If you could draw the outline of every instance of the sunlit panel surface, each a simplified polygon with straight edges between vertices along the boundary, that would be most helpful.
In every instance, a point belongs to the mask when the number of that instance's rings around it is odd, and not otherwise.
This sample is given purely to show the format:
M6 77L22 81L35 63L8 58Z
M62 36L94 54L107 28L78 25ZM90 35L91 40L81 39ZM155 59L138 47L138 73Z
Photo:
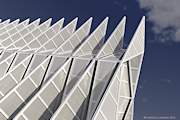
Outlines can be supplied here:
M145 40L145 17L142 18L131 40L127 47L124 46L124 38L126 22L126 17L123 17L112 33L107 37L108 23L109 19L107 16L96 28L92 30L93 18L90 18L82 24L78 26L78 18L73 19L69 23L64 24L65 19L63 18L54 23L53 24L51 18L45 21L38 19L32 22L30 19L22 20L18 19L13 21L9 19L2 21L0 19L0 120L6 120L10 119L19 120L100 120L133 120L134 108L134 100L144 54Z

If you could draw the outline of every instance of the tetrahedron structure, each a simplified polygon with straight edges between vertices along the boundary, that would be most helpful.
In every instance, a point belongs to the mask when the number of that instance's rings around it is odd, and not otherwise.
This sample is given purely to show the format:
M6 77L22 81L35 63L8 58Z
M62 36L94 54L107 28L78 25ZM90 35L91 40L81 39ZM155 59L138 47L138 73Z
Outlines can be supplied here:
M126 17L123 17L115 29L106 40L106 35L109 18L107 16L97 27L94 31L91 32L91 27L93 18L90 18L78 28L77 27L78 18L74 19L66 25L64 25L64 17L52 25L52 19L42 22L38 19L32 22L28 19L22 21L19 19L12 21L9 19L4 21L0 20L0 120L14 119L15 120L100 120L133 120L134 108L134 100L144 54L145 40L145 17L142 18L127 48L124 47L124 38L126 22Z

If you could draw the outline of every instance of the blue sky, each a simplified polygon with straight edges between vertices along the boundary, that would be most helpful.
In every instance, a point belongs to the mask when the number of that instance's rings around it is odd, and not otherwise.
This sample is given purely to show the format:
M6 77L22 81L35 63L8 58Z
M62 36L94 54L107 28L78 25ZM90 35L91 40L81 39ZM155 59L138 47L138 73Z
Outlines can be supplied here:
M142 16L145 15L147 19L146 26L146 46L145 55L138 87L135 105L135 120L143 120L145 116L174 116L178 119L180 119L180 95L179 93L180 89L179 84L180 86L180 53L179 55L180 47L180 12L179 14L180 8L179 9L180 2L177 0L131 0L87 0L37 0L1 0L0 9L0 18L5 19L9 18L13 20L19 18L23 20L27 18L31 18L33 20L40 18L44 21L50 17L52 17L54 22L63 17L65 17L65 22L67 23L76 17L79 17L79 26L91 16L94 18L93 25L93 29L108 15L110 19L108 29L108 33L107 38L112 31L124 15L128 16L127 17L127 21L125 37L126 44L128 43L132 36Z

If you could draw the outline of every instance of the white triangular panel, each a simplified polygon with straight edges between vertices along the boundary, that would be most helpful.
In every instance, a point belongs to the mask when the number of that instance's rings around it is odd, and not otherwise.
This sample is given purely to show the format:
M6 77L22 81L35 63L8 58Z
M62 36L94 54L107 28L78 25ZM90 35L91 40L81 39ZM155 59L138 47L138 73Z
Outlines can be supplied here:
M15 60L12 58L15 58L17 53L14 53L7 56L5 53L5 51L2 55L1 53L1 58L5 56L5 59L4 57L3 61L0 62L0 66L4 66L7 68L2 70L5 72L2 72L2 75L5 73L8 67L13 61L11 60ZM32 29L33 30L40 21L38 20L40 19L37 20L30 24L32 25L30 27L30 25L26 27L28 28L23 29L23 30L16 34L15 35L16 37L12 37L8 38L8 42L10 40L11 41L19 39L20 38L17 38L17 36L21 36L22 37L21 33L22 34L21 32L25 30L29 31L27 30ZM0 76L2 77L1 74Z
M1 28L8 25L10 23L10 19L8 19L0 23L0 28Z
M65 81L70 64L71 61L69 59L50 79L32 99L20 112L15 118L15 120L17 119L17 120L21 117L26 116L26 118L31 119L49 119L53 114L53 113L57 108L61 102L62 95L62 91ZM48 116L47 114L48 112Z
M15 56L17 54L15 53L12 54L2 61L0 63L1 72L0 73L0 78L4 76L8 71L8 68L11 63L11 62ZM4 53L4 55L5 55L5 54Z
M1 92L3 96L2 95L0 99L8 93L12 88L18 84L21 80L28 65L29 60L30 62L31 56L25 59L13 69L3 76L0 80L0 92Z
M60 45L58 49L53 52L53 54L57 54L56 51L58 51L66 45L70 45L71 44L73 46L72 49L67 51L69 54L67 54L63 56L53 56L53 59L51 63L49 71L48 71L46 76L48 79L48 76L51 76L57 69L61 67L61 66L71 54L75 47L79 46L77 45L79 44L86 38L90 31L90 28L92 20L91 17L87 22L80 27L75 33L61 45ZM75 37L74 39L74 36L77 36L78 38ZM76 40L77 38L78 40L78 41Z
M95 48L96 47L97 47L97 44L98 46L99 47L102 45L99 45L98 44L100 44L100 42L104 42L105 41L101 41L104 39L106 32L108 22L108 18L106 18L95 30L86 40L86 41L82 43L82 44L75 52L73 56L80 56L88 54L94 54L92 53Z
M129 64L130 68L130 72L131 76L130 75L131 83L131 87L133 88L131 88L133 96L132 94L133 99L135 96L136 91L139 77L142 63L143 58L143 54L140 55L130 59L129 62L130 66Z
M2 34L10 29L15 26L18 25L18 24L20 20L21 19L18 19L14 21L9 24L8 25L1 28L0 29L0 34Z
M3 45L1 46L5 47L11 44L17 40L23 37L29 33L31 31L32 31L39 25L40 19L37 19L37 20L30 24L25 28L11 36L1 42L0 45Z
M22 37L18 40L11 44L6 47L6 49L18 48L19 49L27 44L40 35L50 27L52 19L51 18L49 19L43 23L38 27L24 36Z
M116 62L112 62L108 61L99 60L97 66L96 74L93 85L92 89L91 98L90 96L90 101L88 109L88 113L87 118L90 119L96 108L96 107L100 101L101 97L103 94L105 90L110 78L113 73L113 71L115 68L117 63Z
M104 44L102 48L99 52L97 56L97 58L102 58L100 57L106 56L112 54L113 54L113 53L118 45L118 44L122 44L121 41L123 41L125 29L126 17L124 17L115 29L111 35L108 39L106 43Z
M143 53L144 53L144 48L145 42L144 44L145 36L145 17L143 17L133 37L129 45L128 46L127 50L122 59L123 61L124 62L130 59Z
M57 48L58 49L53 52L57 54L61 54L68 53L66 52L72 53L73 50L81 43L82 43L83 40L86 39L87 36L89 35L92 22L92 18L91 18L85 22L78 30L74 33L73 34L70 38Z
M132 101L129 106L126 114L124 120L133 120L133 111L134 113L133 109L134 105L133 101Z
M39 63L47 59L47 58L45 57L49 55L42 55L38 54L40 55L35 55L34 60L33 59L32 63L28 69L28 70L27 74L31 73L38 65ZM69 31L73 32L76 26L77 19L76 21L76 19L72 22L73 23L67 26L69 27L66 27L70 30ZM65 37L66 38L63 38L65 42L67 40L65 39L69 39ZM70 37L70 33L68 36ZM37 58L39 57L42 59ZM61 35L60 32L59 35ZM41 58L42 57L44 58Z
M74 86L78 81L79 79L87 69L88 67L92 62L92 60L90 59L83 59L79 58L76 58L72 59L71 71L70 69L66 84L66 88L64 89L63 98L64 100L69 94L69 93Z
M8 30L4 32L2 32L4 33L0 35L0 41L4 40L10 36L23 29L29 24L30 19L28 19L24 21L15 26Z
M21 50L36 49L40 48L43 44L44 44L50 39L54 37L61 29L63 25L64 19L63 17L62 19L57 22L53 25L51 26L53 27L51 27L42 34L35 39L33 40L21 49Z
M128 103L131 97L129 82L130 82L129 80L127 67L127 63L122 64L120 63L117 68L117 69L114 74L108 86L103 95L101 100L96 108L96 111L91 113L91 110L90 112L90 116L94 116L93 117L92 120L96 120L99 115L97 114L103 114L106 120L112 120L110 119L116 120L117 114L119 112L120 112L124 113L128 105ZM111 109L110 112L109 111L108 113L109 109ZM88 117L90 118L92 117Z
M74 31L75 31L78 19L79 18L75 18L74 20L64 27L61 31L48 41L41 47L36 51L39 52L50 50L54 50L56 49L71 36Z
M40 86L42 81L47 68L50 61L50 58L40 64L34 71L25 78L9 92L0 100L0 106L1 110L0 113L5 115L7 118L11 118L14 112L18 112L15 110L18 109L21 105L26 104L26 100L31 98L27 98L34 92L37 92ZM9 106L7 106L7 102L11 102L12 104Z
M64 119L70 120L73 119L78 119L82 120L85 119L86 109L87 104L86 102L88 101L87 98L90 90L91 82L95 65L94 62L96 61L93 61L89 66L85 72L72 89L68 96L65 98L63 102L57 110L51 119L55 120Z
M13 64L12 62L12 65L13 67L16 66L17 62L19 62L26 58L28 56L24 56L23 53L24 52L20 53L17 53L16 59L15 57ZM52 29L55 35L55 31L56 32L61 28L63 23L63 18L62 20L58 22L59 23L54 25L51 27L51 31ZM43 35L47 33L48 31L50 35L49 29L50 30L49 28L45 33L41 34ZM40 34L40 36L33 41L35 41L36 40L37 42L38 38L42 37L41 36ZM21 51L21 50L22 49L18 50ZM51 33L52 35L52 32ZM22 55L23 55L23 56L22 57ZM12 67L11 66L11 68L12 68Z
M22 29L30 23L30 19L29 18L25 20L18 24L15 28L20 31ZM14 28L11 29L9 32L11 34L14 32L15 33L14 31L11 31L11 30L13 30ZM10 32L11 31L11 32Z
M17 53L13 61L12 62L10 68L9 66L9 71L15 67L17 66L15 65L18 65L20 63L26 58L30 56L33 56L28 53L22 52L18 52L20 53Z

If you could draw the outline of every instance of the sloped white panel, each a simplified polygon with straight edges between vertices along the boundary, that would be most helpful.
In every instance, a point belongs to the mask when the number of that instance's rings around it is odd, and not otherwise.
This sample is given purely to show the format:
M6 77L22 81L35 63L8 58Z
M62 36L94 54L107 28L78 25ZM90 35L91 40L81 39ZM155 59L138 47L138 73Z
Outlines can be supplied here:
M10 36L23 29L29 24L30 19L28 19L24 21L15 26L8 30L4 32L0 35L0 39L1 41L4 40Z
M92 54L93 51L96 46L97 48L97 43L98 45L105 36L108 22L108 18L106 18L96 29L86 40L86 41L82 43L82 44L75 52L73 56L80 56L88 54ZM101 46L100 44L99 46Z
M26 104L27 97L29 99L31 98L29 98L33 92L37 92L40 87L42 81L47 68L50 61L50 59L47 59L47 60L41 63L41 65L36 68L36 69L17 85L0 100L1 114L5 115L5 117L11 119L12 116L13 118L13 113L16 112L17 112L16 109L21 110L19 109L18 109L21 105ZM11 104L11 106L7 106L7 102L10 103L13 103L13 105Z
M47 30L42 34L35 39L33 40L21 49L22 50L34 49L38 49L39 48L49 40L55 36L61 29L63 25L64 21L64 18L63 18L57 22L53 25Z
M97 56L97 58L102 58L100 57L106 56L112 54L113 54L113 53L118 45L118 44L123 44L123 41L125 29L126 17L124 17L115 29L111 35L108 39L106 43L105 43L100 51ZM121 45L119 45L119 46L123 46Z
M18 52L14 58L15 59L11 62L11 66L9 66L9 71L13 69L15 66L16 68L16 64L17 65L23 61L23 60L29 56L31 56L31 60L33 56L34 55L30 55L29 53L22 52L19 52L19 54Z
M81 77L77 83L72 89L68 96L65 98L63 102L55 113L51 119L55 120L53 119L60 120L58 119L67 120L78 119L82 120L85 119L86 110L87 102L87 96L88 96L91 84L91 82L93 75L93 71L95 70L95 66L94 62L96 61L93 61L89 66L85 72Z
M27 44L40 35L50 27L52 19L51 18L49 19L43 23L38 27L24 36L22 37L18 40L11 44L6 47L7 49L18 48L19 49Z
M20 31L9 37L2 41L1 41L0 45L4 47L6 47L14 42L19 39L23 37L29 33L29 32L33 30L39 25L40 21L40 19L37 19L37 20L30 24L26 27Z
M96 74L93 85L92 90L92 91L89 104L88 110L88 114L87 116L89 120L91 118L93 113L94 113L95 109L99 102L101 98L101 97L103 94L108 83L109 83L109 79L111 78L111 74L113 74L113 70L115 69L117 63L115 62L105 61L99 60L98 62Z
M18 19L14 21L9 24L8 25L1 28L0 29L0 34L1 34L7 31L13 27L19 24L20 19Z
M8 71L12 69L13 66L14 68L14 62L16 62L15 58L19 56L19 54L20 54L22 53L17 53L12 51L8 51L6 52L7 51L3 52L2 57L0 59L0 67L2 67L3 68L0 73L0 78L4 76ZM27 57L26 55L24 58Z
M120 112L124 113L128 105L129 100L131 99L131 95L130 91L131 87L128 85L130 85L130 81L129 74L127 68L127 63L122 63L124 64L119 64L114 74L112 74L112 78L106 90L105 91L104 95L102 97L101 101L98 102L100 103L95 105L98 105L94 108L96 108L96 111L91 113L91 109L90 112L90 116L94 116L92 118L94 120L100 115L97 114L104 114L104 116L106 119L107 120L112 120L110 119L116 120L117 114L119 112ZM110 112L111 110L110 114L108 111L109 111L109 109L111 109ZM89 117L90 118L91 120L91 117Z
M129 65L130 63L129 67L130 65L130 73L131 77L130 75L131 83L131 85L132 89L131 87L132 93L134 95L132 95L134 99L136 91L139 77L142 63L143 58L143 54L140 55L135 57L129 60Z
M29 62L29 67L28 67L24 76L24 78L25 78L39 66L41 65L41 63L51 58L51 56L38 54L33 54L32 60Z
M8 69L8 67L11 63L11 62L16 54L14 52L13 54L9 54L11 55L1 61L0 64L1 71L0 74L0 78L4 76L6 73ZM4 56L6 57L7 56L4 52Z
M92 18L89 19L74 33L73 34L70 38L57 48L58 49L53 52L57 54L61 54L68 53L66 52L72 53L75 48L81 43L82 43L83 40L86 39L87 36L89 35L92 22Z
M45 44L36 51L38 52L50 50L54 50L57 49L59 45L60 45L72 35L76 28L77 23L78 19L76 18L71 22L65 27L64 26L64 30L63 28L59 33L49 40L50 41L45 42Z
M65 89L64 90L63 96L63 100L67 97L74 86L78 81L79 79L87 69L88 67L92 62L92 60L90 59L84 59L78 58L74 58L73 60L72 58L72 63L71 70L69 72L67 80Z
M63 53L69 52L67 53L70 53L62 56L56 56L54 55L50 66L49 70L46 75L46 79L47 78L53 74L56 70L62 66L62 65L66 60L67 58L68 60L68 56L69 58L75 48L87 37L90 31L90 28L92 21L91 17L87 22L82 25L76 32L72 34L72 36L68 39L61 45L58 48L58 49L53 52L53 54L58 54L55 52L57 52L62 48L67 45L71 45L73 46L71 50L63 51Z
M123 62L124 62L134 57L144 53L144 48L145 42L144 44L145 36L145 17L143 17L133 37L129 45L128 46L127 50L123 58L122 57Z
M59 21L47 30L44 31L46 32L42 32L44 33L40 35L31 42L25 46L21 49L18 51L21 51L25 48L29 48L30 50L34 48L35 47L37 46L35 44L40 44L40 40L42 40L44 35L47 36L46 34L51 34L52 35L57 33L55 32L58 32L61 28L63 24L64 20L65 19L62 19ZM10 69L15 66L16 66L17 62L19 62L23 60L23 59L27 57L28 56L22 56L21 53L17 53L16 59L15 57L13 64L12 62L12 67ZM31 44L32 42L33 44Z
M125 111L126 110L129 103L130 98L132 97L131 88L131 83L129 71L130 71L127 63L126 64L122 64L122 67L120 67L119 66L119 70L120 72L120 68L123 73L121 74L121 78L118 78L118 75L116 79L118 79L122 82L119 83L119 94L118 92L119 97L119 101L116 101L116 104L115 104L113 103L109 105L112 106L114 105L114 110L112 110L111 111L111 114L113 113L113 115L109 115L107 115L106 110L107 110L106 106L109 106L106 104L106 100L107 102L109 98L110 97L110 99L113 95L110 96L109 94L111 87L112 87L114 82L118 80L112 79L112 80L109 85L102 99L100 104L95 113L93 119L97 119L95 118L99 116L98 114L103 114L105 115L107 120L112 119L112 116L114 115L115 118L113 119L117 119L116 118L117 111L122 112L123 116ZM144 50L144 31L145 23L144 18L143 18L137 30L139 32L136 32L123 58L122 59L123 62L134 57L138 55L143 54ZM136 52L136 48L133 47L138 47L138 49ZM143 46L139 47L139 45L140 44ZM111 116L111 118L107 118L110 116ZM109 103L111 102L109 100L108 104ZM113 99L114 101L117 99ZM118 71L117 69L116 73ZM115 84L118 85L118 83ZM137 36L139 35L140 37ZM125 104L122 104L123 103ZM117 107L118 106L120 107Z
M86 59L86 60L75 58L77 59L73 59L72 67L70 72L69 75L68 79L67 80L67 86L64 91L63 95L63 99L65 99L67 95L68 95L71 90L71 89L73 86L73 84L74 86L81 75L82 75L88 66L91 62L90 59ZM77 67L79 68L77 71ZM86 42L85 46L87 44ZM73 48L72 46L71 50ZM74 56L74 53L73 54ZM79 64L80 63L82 64Z
M8 30L12 28L17 26L20 22L20 19L18 19L14 21L9 24L6 28L6 30Z
M13 55L13 51L2 51L1 54L0 58L0 62L1 62L11 55L12 53Z
M38 54L40 55L35 55L33 60L32 63L28 69L28 70L27 74L31 73L39 64L41 62L49 58L50 57L52 56L50 56L47 58L45 58L49 55L44 55ZM71 24L69 24L67 28L70 30L69 33L70 31L73 32L76 26L77 20L76 19L72 21ZM64 36L63 39L65 41L70 37L72 33L67 36ZM39 61L39 57L42 57L44 58L41 58ZM62 35L60 33L62 32L60 32L59 35ZM67 31L66 28L65 31ZM41 48L38 49L41 50ZM64 30L63 28L62 31ZM52 42L51 40L50 42Z
M4 96L15 86L21 81L25 71L28 65L29 60L30 62L31 57L32 56L28 57L25 59L13 69L6 74L1 78L0 79L0 89L1 95L0 99Z
M0 23L0 28L1 28L9 24L10 23L10 19L8 19Z
M30 19L29 18L23 21L20 23L15 28L20 31L22 29L26 26L30 24ZM11 31L11 30L13 30L14 28L11 29L9 32L11 35L13 32L15 33L14 31ZM11 32L10 32L11 31Z
M90 102L89 105L87 118L90 119L98 104L102 95L105 90L106 87L109 82L109 80L113 71L114 70L117 63L109 58L105 60L99 60L98 64L97 71L95 78L94 85L93 83L92 93L90 98ZM122 44L121 42L124 34L125 20L126 20L125 16L116 28L105 44L100 50L96 56L96 58L101 58L99 57L107 56L113 54L113 53L118 45L118 44ZM123 48L118 48L121 49Z
M126 114L125 115L125 120L133 120L133 114L134 110L133 109L134 105L134 101L132 101L129 106Z
M4 70L3 68L3 72L0 73L0 77L2 77L7 71L9 66L13 61L17 54L18 53L13 53L7 56L5 53L7 52L3 52L1 55L1 58L4 57L6 58L2 59L4 60L0 62L0 67L3 66ZM41 21L37 20L35 21L29 25L27 27L16 34L14 35L17 37L13 37L13 36L7 39L8 40L12 41L15 40L20 39L16 36L21 36L22 39L22 35L23 31L26 31L28 34L29 29L30 31L34 29L35 29L38 24L38 23ZM2 43L3 45L4 40Z
M119 96L117 110L118 113L121 113L121 116L124 117L124 115L129 103L132 98L131 86L129 85L131 85L130 76L129 72L128 63L123 63L120 69L122 71L118 71L120 75L118 76L117 77L118 80L120 80L118 96Z
M68 60L50 79L42 88L32 99L20 112L15 118L16 120L20 119L20 117L26 116L26 118L30 119L48 119L52 116L54 112L57 108L61 102L63 86L64 86L65 81L68 71L71 61L72 60ZM48 116L47 114L48 112ZM40 102L37 102L38 101ZM33 115L33 118L32 117Z
M92 61L90 60L92 59L87 59L75 58L73 61L72 68L69 74L69 76L67 80L67 86L64 91L63 95L63 99L67 97L69 93L78 80L80 76L81 76ZM99 39L95 39L97 40L97 42L93 42L95 43L91 45L91 50L88 52L91 52L90 56L92 53L92 52L96 46L103 38L105 34L106 30L107 20L109 19L105 19L99 26L86 40L75 52L74 54L73 52L73 56L76 56L77 51L81 50L81 49L87 45L92 43L92 41L96 40L94 39L93 38L93 37L97 37ZM101 36L100 34L98 37L98 32L101 31L101 29L104 34Z
M34 43L32 42L37 43L39 44L40 42L39 41L44 38L41 36L45 36L43 35L48 36L45 34L51 34L52 35L57 33L61 28L63 24L64 20L65 19L62 19L59 21L47 30L44 31L46 32L42 32L44 33L40 35L31 42L25 46L21 49L19 51L23 50L24 47L25 49L28 45L28 48L30 44L31 45L31 43ZM23 55L22 57L22 53L17 53L17 57L15 58L13 64L12 62L12 67L11 68L15 66L16 66L17 62L19 62L26 58L26 57L28 57ZM30 45L31 49L34 49L32 48L36 46L31 46Z

